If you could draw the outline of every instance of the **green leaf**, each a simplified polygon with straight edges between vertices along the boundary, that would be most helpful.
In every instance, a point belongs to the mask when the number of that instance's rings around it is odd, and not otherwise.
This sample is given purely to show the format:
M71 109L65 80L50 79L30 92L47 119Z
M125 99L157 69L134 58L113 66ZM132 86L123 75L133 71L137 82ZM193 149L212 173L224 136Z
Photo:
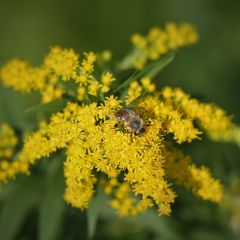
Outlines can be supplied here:
M115 217L115 215L113 209L111 209L107 203L108 199L109 200L108 196L105 195L102 188L100 187L98 187L97 191L94 197L90 203L87 212L87 218L88 234L88 238L91 239L94 237L96 231L97 223L98 219L104 217L102 218L107 218L107 219Z
M96 230L97 223L101 206L100 198L99 193L96 193L96 194L90 203L87 212L87 222L88 238L91 239L94 237Z
M120 86L116 88L113 92L114 93L118 92L119 90L123 88L128 86L135 78L136 80L136 78L138 71L135 70L132 74L131 72L131 75L125 79L122 83L123 84L118 85Z
M42 122L40 121L47 119L51 116L52 113L60 111L66 106L68 100L66 99L62 99L60 100L56 100L49 103L43 104L39 104L30 108L26 109L25 112L26 113L34 113L36 114L36 118L38 122Z
M62 99L60 100L56 100L49 103L43 104L39 104L30 108L26 109L25 111L26 113L31 112L56 112L61 110L66 106L67 102L67 100L66 99Z
M157 61L149 64L142 69L142 70L138 72L136 71L119 86L113 93L117 92L123 88L128 86L132 81L144 76L147 76L152 78L154 77L165 67L172 61L174 57L174 53L173 52L169 52L169 53L165 55Z
M137 49L139 48L136 48L132 49L132 51L118 64L117 69L119 71L128 70L126 69L132 68L133 64L133 61L134 59L144 57L144 55L141 50Z
M34 206L37 202L39 196L39 192L40 182L38 178L32 177L25 177L22 179L18 179L14 187L5 199L1 212L0 217L0 240L10 240L14 238L20 229L23 222L28 213Z
M170 63L174 58L174 53L172 52L170 52L167 54L162 58L154 64L152 66L146 74L146 76L150 77L151 78L155 77L158 73Z
M99 215L98 209L99 205L98 202L96 198L94 198L91 203L87 211L87 218L88 234L88 238L91 239L94 237L96 229L97 223L97 222Z
M51 163L48 167L48 176L46 179L46 191L42 199L40 207L39 218L39 225L38 240L49 240L56 239L61 225L65 208L65 204L63 199L64 187L64 179L62 171L62 168L59 167L62 162L57 159L52 159Z
M89 94L87 96L88 103L96 102L96 103L100 102L101 99L99 97Z
M177 234L176 227L176 226L172 220L167 217L165 217L157 215L156 211L152 210L149 209L149 210L137 216L135 220L140 224L146 228L154 232L158 235L161 236L161 239L171 240L172 239L181 239L181 237Z

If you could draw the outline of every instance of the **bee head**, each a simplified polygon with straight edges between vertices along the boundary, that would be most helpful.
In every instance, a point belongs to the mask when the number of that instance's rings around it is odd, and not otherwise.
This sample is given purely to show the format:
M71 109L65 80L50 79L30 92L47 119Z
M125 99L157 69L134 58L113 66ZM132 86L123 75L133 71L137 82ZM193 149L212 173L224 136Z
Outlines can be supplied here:
M135 133L135 135L140 135L144 133L145 132L145 128L142 128L138 129Z

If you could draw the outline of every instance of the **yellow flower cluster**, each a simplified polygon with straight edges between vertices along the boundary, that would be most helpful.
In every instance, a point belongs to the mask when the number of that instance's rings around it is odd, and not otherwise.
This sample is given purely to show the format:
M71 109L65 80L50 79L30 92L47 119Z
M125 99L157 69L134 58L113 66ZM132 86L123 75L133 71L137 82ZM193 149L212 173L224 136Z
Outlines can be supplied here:
M175 109L180 109L180 111L191 119L196 119L201 127L205 130L210 131L223 131L232 127L232 123L230 118L225 114L224 110L212 104L208 104L200 103L197 99L191 98L188 94L184 93L181 89L178 88L174 89L167 87L163 89L162 94L164 101L173 106L175 106Z
M109 92L110 88L109 87L110 85L115 79L111 73L107 72L102 75L102 80L101 78L102 82L101 91L102 93L106 93Z
M32 66L28 63L24 61L16 59L14 59L7 63L1 70L0 74L2 83L7 87L10 87L17 91L26 92L30 92L34 90L43 88L44 84L44 80L47 73L44 69L36 68Z
M232 127L225 129L227 130L220 131L214 130L216 131L211 131L210 130L209 135L212 139L212 140L216 141L231 142L237 144L240 148L240 127L235 125L232 125Z
M140 83L137 81L132 81L128 89L127 95L125 97L125 101L128 106L131 103L144 93L152 93L156 89L156 85L155 84L151 82L151 78L147 76L144 77L140 79Z
M25 137L23 149L11 159L17 140L13 130L7 125L0 126L0 181L5 181L14 177L19 173L29 174L31 165L35 164L39 159L49 156L60 149L65 149L64 173L66 184L64 198L69 204L80 209L86 209L94 194L97 184L102 181L104 190L111 197L110 204L121 216L135 215L142 212L148 208L156 207L159 214L166 215L171 214L171 205L174 201L176 196L169 181L174 181L192 190L194 194L205 200L216 202L221 200L223 190L219 181L214 179L206 167L198 167L192 163L190 158L173 147L173 140L179 144L199 139L203 131L207 131L212 138L225 140L234 139L239 143L239 128L233 125L230 119L223 110L212 104L202 103L180 90L167 87L159 92L155 91L156 86L152 81L153 73L147 71L137 76L135 80L129 78L118 87L130 85L121 92L115 89L121 97L111 95L111 84L116 80L112 73L100 69L111 57L111 53L107 50L97 56L94 52L84 53L81 61L78 54L72 49L66 49L56 46L51 48L42 65L35 67L21 60L12 60L1 69L0 76L3 85L22 92L39 91L42 97L42 102L46 103L64 97L71 99L65 108L51 116L49 123L41 124L38 130ZM168 51L194 43L199 39L194 27L188 24L177 25L169 22L164 29L156 28L151 29L147 36L137 34L132 37L132 41L135 47L133 52L126 60L124 64L129 67L142 68L148 60L156 60ZM141 135L127 130L127 123L118 122L115 113L130 104L135 105L133 109L144 124ZM100 68L95 70L97 62Z
M144 98L138 103L136 111L139 113L145 124L145 133L138 136L133 133L122 131L116 126L117 121L114 116L114 112L121 108L121 101L114 96L106 97L104 103L99 105L92 103L88 105L69 102L66 108L52 116L49 124L42 125L39 130L26 137L24 146L17 159L6 167L5 171L11 171L11 175L1 172L2 180L13 177L19 172L28 173L30 165L42 157L46 157L60 148L66 148L67 159L64 164L64 173L66 180L65 200L73 206L82 209L86 209L94 194L95 184L98 180L96 172L100 172L107 176L105 191L112 196L111 205L121 216L134 215L141 212L150 207L157 206L160 214L169 215L171 211L171 205L174 201L175 195L170 184L166 179L170 177L183 185L192 189L193 193L206 200L220 201L222 193L222 188L218 181L213 179L206 167L198 168L190 162L189 158L174 150L169 151L169 143L165 140L165 136L170 133L174 135L174 139L178 142L191 141L197 138L200 132L193 124L194 119L191 118L176 105L181 106L181 100L176 104L163 97L165 91ZM219 119L215 118L216 125Z
M179 144L185 142L190 142L194 139L198 139L201 132L195 127L193 123L193 119L186 116L182 112L178 110L178 108L171 104L166 101L164 101L158 96L162 94L154 94L156 95L144 97L138 104L139 111L145 120L145 116L151 115L151 118L146 117L146 121L151 124L152 119L156 119L156 121L162 122L163 126L164 134L173 134L173 137Z
M117 212L119 216L133 216L138 214L146 210L148 207L153 206L152 201L149 199L145 199L137 200L137 198L133 196L132 190L128 182L120 183L116 178L112 178L107 181L106 182L105 180L103 185L105 193L109 194L113 194L113 198L110 202L110 204Z
M11 158L13 154L14 149L18 142L18 139L14 131L7 123L2 123L4 124L0 124L0 158Z
M78 61L79 56L75 52L73 49L62 49L61 47L57 46L52 48L49 54L45 57L43 66L44 65L48 71L53 73L58 77L62 78L63 81L67 81L75 77L77 69L79 65L79 59Z
M76 91L73 93L79 101L84 101L88 94L96 96L101 93L107 93L110 89L110 85L116 78L109 72L104 72L99 77L93 76L94 64L97 59L97 55L92 52L85 53L82 62L79 62L79 55L72 49L65 49L58 46L50 48L50 51L45 58L43 64L38 67L33 67L27 62L15 59L3 66L0 72L0 79L4 85L18 91L24 92L39 91L42 96L42 102L46 103L62 98L63 94L72 95L67 89L66 86L67 82L71 80L75 82L77 85ZM102 58L104 57L104 61L108 60L110 52L106 52Z
M180 184L184 185L189 188L191 188L193 193L198 196L205 200L210 200L214 202L218 202L222 199L223 190L221 185L218 180L213 179L209 171L210 170L203 166L201 168L197 168L194 164L192 164L189 156L185 156L182 152L174 148L171 145L166 148L166 159L167 159L165 167L166 167L166 174L171 178L176 180Z
M116 119L108 118L103 113L112 114L110 113L120 107L120 102L112 97L107 99L104 104L98 107L94 104L83 107L76 106L76 113L70 117L76 121L82 130L80 136L70 142L67 152L67 160L65 164L65 174L67 186L65 194L65 199L74 206L82 209L86 207L93 193L94 184L97 179L94 175L94 170L104 172L110 179L124 174L124 178L131 186L134 193L145 199L143 202L154 202L158 205L160 209L164 206L168 209L161 214L169 214L170 210L170 204L174 199L174 194L167 183L163 178L164 174L162 167L163 156L161 146L161 139L159 136L160 124L156 123L143 137L136 137L130 133L124 133L115 129ZM158 193L155 189L159 189ZM96 121L99 122L96 126ZM82 198L86 199L83 202Z
M135 68L139 69L143 68L143 67L148 60L156 60L160 58L164 54L169 51L188 45L196 43L198 40L198 36L197 32L193 26L189 24L185 23L178 25L174 23L167 23L164 29L156 27L152 28L146 36L139 34L134 34L131 39L133 44L135 48L135 51L131 58L131 63Z
M0 181L4 179L4 178L6 174L9 178L11 175L12 170L9 170L9 161L15 152L15 148L18 142L18 139L14 131L7 123L4 123L0 125Z

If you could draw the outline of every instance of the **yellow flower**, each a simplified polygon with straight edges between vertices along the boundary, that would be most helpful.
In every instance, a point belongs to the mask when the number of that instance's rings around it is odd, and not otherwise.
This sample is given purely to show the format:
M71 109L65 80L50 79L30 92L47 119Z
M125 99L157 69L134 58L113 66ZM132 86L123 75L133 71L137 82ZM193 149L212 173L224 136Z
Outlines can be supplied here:
M81 85L79 86L83 85L87 85L87 84L89 80L87 75L86 74L82 74L78 76L77 76L75 81Z
M92 95L96 96L100 87L101 87L100 83L96 81L91 81L88 87L88 92L91 96Z
M135 68L140 69L144 67L145 63L149 60L155 60L159 59L162 55L171 50L188 45L196 43L198 40L198 36L197 32L193 26L189 24L183 23L178 25L174 23L167 23L164 29L156 27L152 28L146 36L144 36L137 34L132 35L131 40L135 48L134 53L127 57L131 60L129 64L135 67Z
M197 100L192 98L187 94L182 91L182 90L178 88L176 89L172 89L168 87L167 87L163 89L162 94L164 98L169 104L178 106L178 108L181 108L184 114L186 114L189 118L198 120L198 121L202 128L203 128L208 131L217 131L221 130L222 131L230 128L232 125L230 117L228 117L224 111L218 107L212 104L207 104L201 103Z
M206 200L220 201L222 193L222 188L218 181L212 178L208 170L204 167L199 169L180 153L173 149L169 150L169 143L165 141L163 137L170 132L174 134L178 142L187 141L198 138L190 119L186 119L168 103L163 103L158 97L162 95L144 97L136 108L145 123L145 133L139 137L129 132L122 132L116 126L116 120L113 116L115 110L121 108L121 102L113 96L107 97L102 105L98 106L94 103L87 105L79 105L75 103L68 103L67 107L61 112L53 115L49 124L41 125L40 130L28 136L25 140L25 144L16 161L9 163L3 162L1 166L0 175L1 180L14 177L19 172L28 173L30 165L42 157L46 157L61 148L66 148L67 159L64 164L64 173L66 180L65 200L73 206L82 209L86 209L94 193L95 184L98 180L95 173L101 172L110 179L105 191L109 194L114 194L110 204L122 216L138 214L150 207L157 206L159 214L169 215L171 211L171 205L174 201L176 195L171 188L171 184L166 179L171 177L181 184L191 187L193 193ZM117 181L119 176L124 176L122 181ZM137 84L132 84L134 88L138 88ZM178 121L173 129L173 122ZM134 195L138 196L140 200L136 199ZM186 122L189 126L183 127Z
M53 47L40 67L34 67L26 62L18 60L11 61L1 69L1 78L4 85L23 92L38 91L41 95L44 103L64 97L71 98L72 102L68 102L65 108L51 116L49 122L41 122L38 130L28 134L24 139L23 148L16 154L16 147L18 140L14 131L9 125L5 124L0 125L0 181L5 181L16 177L18 173L30 174L29 168L43 157L48 157L53 153L61 149L65 149L64 173L66 185L64 199L72 206L81 209L86 209L94 194L97 183L104 188L105 193L109 195L111 205L120 216L133 216L144 211L149 208L156 207L159 215L171 215L171 204L175 201L176 195L172 187L172 181L191 189L193 194L205 200L219 202L223 194L223 188L218 180L214 179L208 169L204 166L198 167L192 163L190 158L173 146L199 139L203 131L207 131L212 138L228 141L233 140L239 144L239 127L235 126L225 112L220 108L212 104L202 103L191 97L180 89L176 88L165 87L162 91L156 92L156 87L148 73L141 72L136 79L126 79L122 86L129 84L118 96L111 94L110 84L116 80L111 72L100 69L94 71L97 55L92 52L84 53L84 57L79 64L79 56L73 50L59 47ZM131 36L134 47L133 51L126 59L125 66L130 67L142 68L148 61L155 61L167 52L180 47L194 43L199 39L194 27L188 24L167 23L165 29L152 28L146 36L138 34ZM127 108L129 104L136 106L132 109L136 115L124 117L122 121L116 118L116 111ZM143 121L142 134L129 130L131 124ZM105 52L105 62L110 58L109 53ZM103 56L103 52L98 59L99 67ZM129 127L123 129L122 122ZM72 83L64 83L71 79Z
M86 92L86 88L85 87L81 87L81 85L77 90L77 98L79 101L83 101L85 97Z
M78 58L79 58L78 54L75 53L73 49L64 49L58 46L56 46L51 48L50 52L46 57L44 61L44 64L49 71L51 72L53 71L58 76L62 78L62 80L67 81L75 77L79 66L79 62Z
M16 152L15 148L18 142L18 139L14 131L7 123L2 123L4 124L0 124L0 181L2 181L9 177L10 177L16 174L16 162L13 161L11 164L9 160L13 157L13 156Z
M215 130L209 131L209 136L215 141L231 142L236 143L239 147L240 145L240 127L233 124L232 125L232 126L222 131Z
M102 74L101 81L102 82L101 91L103 93L107 93L110 89L110 87L109 87L112 82L116 80L115 79L111 73L109 72L104 72L106 73Z
M154 85L151 81L151 78L149 77L143 77L141 80L141 82L143 86L146 90L150 92L154 92L156 88L155 83Z
M191 159L189 156L185 156L182 152L172 147L172 146L168 147L166 153L166 159L165 163L167 175L174 179L180 184L192 189L193 193L198 196L205 200L210 200L214 202L218 202L222 199L223 189L221 185L218 180L213 179L209 171L206 167L202 166L201 168L197 168L194 164L191 163ZM181 169L181 171L178 170Z
M14 59L5 65L1 70L0 74L0 80L1 78L3 84L7 87L12 87L14 90L24 92L30 92L35 89L36 89L40 88L38 87L44 84L46 73L45 69L32 67L30 64L24 61L16 59Z
M84 53L85 59L81 62L81 66L80 68L82 72L82 73L87 74L91 74L93 72L94 68L94 64L97 58L97 56L92 52L88 52L90 53Z
M143 90L142 85L141 87L139 83L137 82L139 81L132 81L128 90L128 92L126 96L125 97L125 101L127 105L134 101L134 100L140 96Z
M106 85L108 85L112 83L115 79L111 73L109 72L107 72L103 74L102 77L102 83Z

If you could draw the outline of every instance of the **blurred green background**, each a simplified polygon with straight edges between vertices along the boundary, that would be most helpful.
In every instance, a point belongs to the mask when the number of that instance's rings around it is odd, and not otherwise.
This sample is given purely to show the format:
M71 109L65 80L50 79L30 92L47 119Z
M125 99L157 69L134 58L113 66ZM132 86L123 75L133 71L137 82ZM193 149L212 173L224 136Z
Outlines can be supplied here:
M196 26L200 35L200 42L196 45L180 50L174 60L157 78L159 87L167 85L180 87L187 92L203 101L213 102L223 107L230 114L234 116L235 122L240 123L240 32L240 1L210 0L127 0L72 0L66 1L48 0L34 1L0 0L0 66L15 56L39 65L50 47L55 44L73 48L78 51L85 51L92 50L97 51L107 49L112 50L114 59L121 59L130 49L129 35L136 32L146 33L151 26L163 26L166 21L189 22ZM238 211L233 209L232 204L226 204L220 207L198 200L182 189L178 189L179 196L170 219L154 216L133 220L119 220L113 216L102 218L97 226L96 239L160 239L240 239L240 232L239 215L237 228L233 231L232 217ZM240 152L238 147L230 144L212 143L207 140L184 147L186 153L191 154L197 164L203 163L211 168L215 176L221 179L230 195L236 192L240 196L238 177L240 173ZM32 129L33 116L23 113L25 109L36 104L38 100L31 95L22 95L0 87L0 122L7 121L13 124L17 128ZM64 216L56 227L59 236L52 234L50 239L86 239L86 214L74 209L68 208L64 212ZM16 229L20 229L16 239L36 239L39 225L37 223L38 214L33 210ZM11 226L11 219L5 219L0 222ZM4 209L7 197L0 197ZM22 184L26 181L23 177ZM14 215L13 209L10 215ZM48 239L43 237L39 239Z

